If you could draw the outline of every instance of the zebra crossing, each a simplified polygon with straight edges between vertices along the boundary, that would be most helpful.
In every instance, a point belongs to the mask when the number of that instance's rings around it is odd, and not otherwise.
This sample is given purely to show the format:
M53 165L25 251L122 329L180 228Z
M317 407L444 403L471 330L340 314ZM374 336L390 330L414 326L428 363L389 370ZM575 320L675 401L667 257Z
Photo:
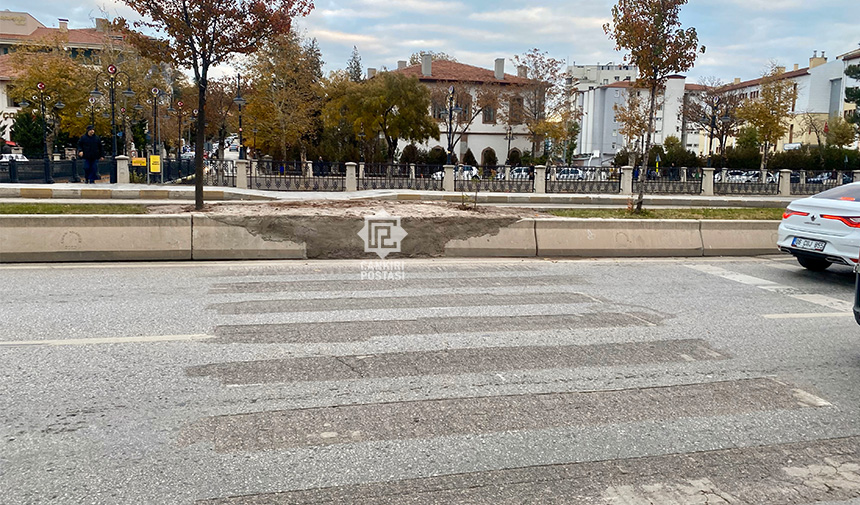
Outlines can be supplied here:
M753 260L740 263L622 260L594 262L407 262L404 277L393 282L360 280L357 262L231 268L211 274L206 309L218 319L212 337L194 345L242 350L241 359L225 359L184 367L186 378L209 389L214 399L230 394L230 408L214 408L185 425L176 439L181 450L198 450L217 460L247 459L246 479L197 501L209 504L257 504L261 503L440 504L562 503L566 504L809 503L860 498L860 432L846 432L841 425L857 405L834 402L813 387L817 382L796 371L807 345L770 334L775 303L787 311L832 312L842 292L812 299L804 290L765 289L783 285L778 281L748 282L754 269L776 277L800 275L781 261ZM769 359L780 351L788 354L785 367ZM842 328L836 317L817 324ZM777 350L764 344L779 340L787 349Z

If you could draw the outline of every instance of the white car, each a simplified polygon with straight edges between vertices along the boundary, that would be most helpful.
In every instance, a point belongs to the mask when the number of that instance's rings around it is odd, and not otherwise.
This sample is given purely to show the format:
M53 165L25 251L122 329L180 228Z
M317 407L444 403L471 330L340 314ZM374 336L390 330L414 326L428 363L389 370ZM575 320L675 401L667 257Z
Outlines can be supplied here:
M834 263L852 266L857 265L860 252L860 183L852 183L828 190L810 197L797 200L791 203L786 210L779 228L777 246L782 251L794 255L802 266L813 271L823 271Z
M0 154L0 162L7 162L13 159L16 161L20 161L25 162L30 160L22 154L10 154Z
M567 167L569 168L564 168L558 171L556 175L556 180L585 180L586 176L584 171L578 168Z

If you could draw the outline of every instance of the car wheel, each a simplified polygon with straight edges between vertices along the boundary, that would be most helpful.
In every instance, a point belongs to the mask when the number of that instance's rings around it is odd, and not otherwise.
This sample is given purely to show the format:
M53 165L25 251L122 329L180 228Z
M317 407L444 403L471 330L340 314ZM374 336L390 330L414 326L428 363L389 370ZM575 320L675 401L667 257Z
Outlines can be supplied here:
M797 259L800 265L809 270L814 271L823 271L827 269L831 264L831 262L825 259L806 256L798 256Z

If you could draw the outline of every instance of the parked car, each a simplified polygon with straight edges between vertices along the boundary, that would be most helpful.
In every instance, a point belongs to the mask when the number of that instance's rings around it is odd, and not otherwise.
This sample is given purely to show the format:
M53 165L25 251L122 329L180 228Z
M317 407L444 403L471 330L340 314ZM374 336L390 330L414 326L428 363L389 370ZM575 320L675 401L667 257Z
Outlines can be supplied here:
M856 324L860 324L860 263L854 266L855 278L855 291L854 304L853 311Z
M24 162L29 161L27 157L22 154L13 154L8 153L4 154L0 154L0 162L8 162L13 159L16 161L20 161Z
M556 173L556 180L585 180L586 178L585 172L579 168L567 167L568 168L563 168Z
M852 266L857 264L860 257L860 183L850 183L819 193L811 197L796 200L789 205L784 214L779 228L777 246L782 251L794 255L802 266L813 271L823 271L834 263Z
M515 180L532 179L532 171L530 167L515 167L510 169L510 173L509 180Z
M195 152L192 152L188 151L190 152L185 152L180 155L180 159L184 160L191 159L195 159Z
M471 180L474 178L480 178L480 173L477 167L471 166L461 166L454 169L454 180ZM431 178L434 180L442 180L444 177L444 169L431 174Z

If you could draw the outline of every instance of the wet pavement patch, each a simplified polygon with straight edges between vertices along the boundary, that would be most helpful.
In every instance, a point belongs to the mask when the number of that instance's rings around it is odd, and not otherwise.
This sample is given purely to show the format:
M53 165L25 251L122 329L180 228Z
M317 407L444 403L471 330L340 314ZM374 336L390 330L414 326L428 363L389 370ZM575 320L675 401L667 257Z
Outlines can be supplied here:
M468 503L472 505L489 505L521 503L584 505L597 503L652 504L706 504L799 505L823 501L836 502L860 497L860 436L839 439L817 440L796 443L640 458L552 465L459 474L408 480L243 496L197 501L198 505L290 505L348 503L352 505L391 505L407 503L417 505Z
M212 344L241 343L269 344L274 343L325 343L369 341L379 337L396 336L454 334L482 334L501 332L555 330L568 331L596 328L654 326L662 321L663 317L653 313L623 312L588 312L576 314L479 317L430 317L410 319L363 321L337 321L321 323L298 323L235 325L223 325L215 328L215 338L204 341Z
M485 433L627 423L654 420L741 414L753 412L816 408L797 399L796 390L785 384L769 379L743 380L662 387L605 391L520 395L399 402L260 412L204 418L184 429L179 442L184 445L209 441L217 452L248 452L386 440L423 439L455 435L471 435Z
M324 300L312 299L259 300L212 304L206 307L224 315L306 312L328 312L342 310L374 310L420 308L479 307L492 306L566 304L597 302L595 298L580 292L551 292L547 293L526 293L515 297L501 296L494 293L476 293L439 296L383 297L328 298Z
M571 368L594 366L612 366L667 362L682 362L726 359L727 357L711 348L702 340L691 339L570 346L539 346L453 349L391 353L355 356L329 356L211 364L186 368L188 376L214 378L225 384L248 384L361 379L390 377L425 376L538 369Z

